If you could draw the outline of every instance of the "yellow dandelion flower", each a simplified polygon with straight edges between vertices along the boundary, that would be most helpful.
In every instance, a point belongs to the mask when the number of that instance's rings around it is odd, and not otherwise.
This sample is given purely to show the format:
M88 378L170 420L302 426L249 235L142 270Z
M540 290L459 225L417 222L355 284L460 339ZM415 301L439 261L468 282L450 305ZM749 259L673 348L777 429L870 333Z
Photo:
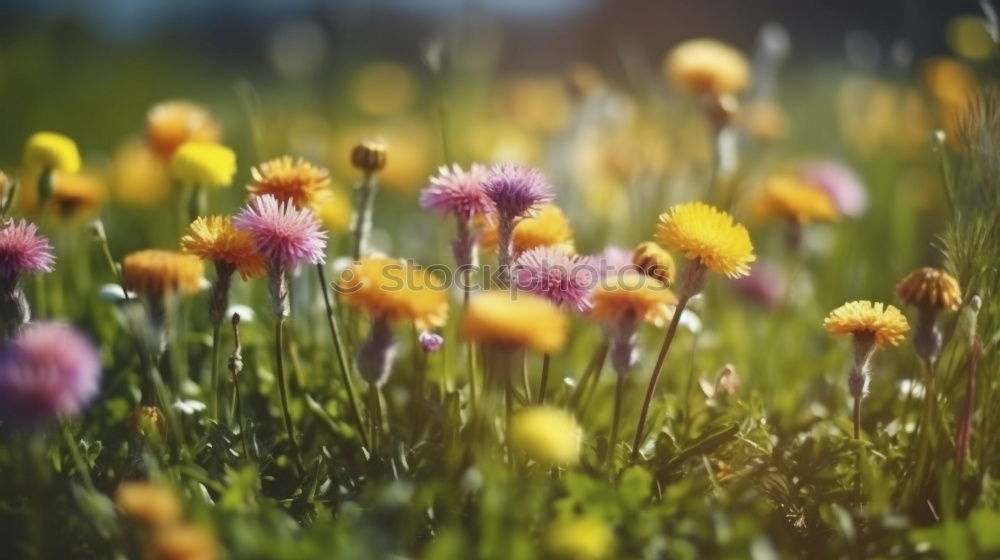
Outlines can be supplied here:
M945 271L928 267L923 267L912 272L902 279L896 287L896 293L900 300L906 304L918 307L927 307L937 309L943 309L956 310L962 304L962 292L957 280Z
M559 351L566 342L569 324L565 315L554 305L543 298L526 293L520 292L515 295L508 292L487 292L479 295L472 299L465 312L461 327L462 336L467 339L495 345L530 348L539 352L553 354Z
M233 226L230 216L210 216L198 218L189 225L186 233L181 240L181 245L184 251L208 261L225 263L233 267L246 279L264 274L265 266L264 261L248 233Z
M616 324L628 317L639 318L661 327L671 315L671 307L677 303L677 296L659 280L634 271L627 272L606 277L595 288L590 297L592 308L588 314L591 319Z
M510 429L511 445L536 462L548 465L572 466L578 463L583 437L582 429L571 414L563 410L546 406L533 406L521 410L513 418Z
M216 560L219 556L219 548L215 536L205 528L189 524L181 524L156 532L153 536L150 548L150 559L155 560Z
M806 224L815 221L836 221L840 216L836 204L827 193L793 176L781 175L768 179L751 203L752 210L760 218L777 218L793 220L800 224Z
M673 282L676 271L676 266L671 255L658 244L652 241L640 243L635 249L632 256L632 262L648 276L659 280L668 286Z
M160 103L151 108L147 115L146 134L147 142L160 157L169 160L176 150L185 143L192 142L217 143L221 136L219 125L208 111L201 106L189 101L176 100Z
M81 158L77 147L74 141L68 137L54 132L37 132L30 137L26 144L24 155L24 163L26 167L38 170L49 169L71 173L79 172L81 165Z
M749 274L749 265L756 259L748 232L744 226L734 222L732 216L700 201L676 205L660 216L657 231L661 243L668 249L682 253L688 260L695 260L707 269L730 278L745 276Z
M539 247L559 247L574 253L573 231L566 217L560 208L553 204L542 204L533 215L521 220L514 226L512 242L514 254L518 254ZM480 240L481 246L487 250L496 250L498 242L498 235L495 224L484 220L484 227Z
M327 229L333 232L346 232L350 230L352 211L352 206L348 198L342 191L334 189L324 189L317 194L314 206L315 215L324 225Z
M146 143L138 139L133 139L120 146L114 155L111 172L111 181L114 197L120 202L150 207L154 207L163 203L170 191L170 180L166 165L151 149Z
M131 253L124 258L122 265L123 281L127 289L146 295L157 296L173 292L188 294L194 293L199 290L204 273L202 262L197 256L170 251L150 249Z
M99 176L89 173L71 173L55 172L52 177L52 191L49 196L48 201L49 206L61 220L75 222L87 219L97 212L104 200L105 194L105 186L103 181Z
M114 497L115 505L128 517L154 528L162 528L179 523L182 516L182 507L174 493L169 489L163 486L146 482L124 482L117 487Z
M179 147L175 152L170 161L170 172L174 179L183 184L201 187L221 188L229 186L236 171L236 160L235 153L227 147L221 145L201 142L187 142Z
M614 534L607 524L599 519L588 517L581 517L572 519L557 520L550 525L545 536L545 547L552 556L561 560L600 560L609 556L614 547Z
M678 88L691 94L735 94L743 90L749 82L750 70L747 59L740 51L725 43L713 39L704 38L685 41L672 49L668 54L664 62L664 72L668 79Z
M316 208L317 196L329 186L330 180L328 170L315 166L301 158L294 159L290 156L283 156L260 164L251 170L252 181L246 188L254 195L271 195L283 202L291 201L295 206L302 208Z
M382 317L394 321L412 321L420 330L444 326L448 310L447 292L442 282L426 269L405 260L379 256L371 256L353 264L342 273L338 283L338 289L344 302L361 310L374 317Z
M905 316L895 306L864 300L846 303L831 312L823 324L826 330L832 334L841 335L850 335L869 334L874 336L875 342L878 347L884 347L887 343L896 346L904 337L909 330L909 325Z

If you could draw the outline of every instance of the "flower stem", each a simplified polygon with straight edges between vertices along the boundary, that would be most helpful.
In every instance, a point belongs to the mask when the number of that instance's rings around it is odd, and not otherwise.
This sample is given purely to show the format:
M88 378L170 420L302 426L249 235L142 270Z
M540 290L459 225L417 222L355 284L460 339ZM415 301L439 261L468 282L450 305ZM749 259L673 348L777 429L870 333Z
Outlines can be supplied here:
M861 410L862 396L855 396L853 399L853 435L854 439L860 439Z
M279 393L285 426L291 445L296 467L297 474L301 476L304 472L304 468L299 448L296 439L293 425L288 403L287 390L287 381L285 377L283 358L283 334L285 321L284 317L280 316L276 319L275 326L275 346L274 346L277 382L279 386Z
M214 323L212 328L211 372L208 398L209 400L209 409L210 417L218 421L219 417L219 386L220 364L221 330L221 323Z
M383 421L381 402L378 386L374 383L369 383L369 419L371 427L371 432L370 439L373 452L377 454L379 452Z
M631 456L633 463L638 457L640 448L644 435L645 424L654 392L668 351L676 332L683 311L690 296L681 295L677 304L654 367L647 389L637 425Z
M613 477L615 469L614 460L615 450L618 438L621 410L623 401L625 385L625 375L617 374L615 397L612 423L610 437L608 443L606 461L609 476Z
M550 354L544 354L543 359L541 378L538 392L537 403L542 404L544 403L548 380L550 367Z
M368 240L370 234L375 194L377 189L374 173L370 172L365 172L359 185L357 209L353 228L354 238L352 256L354 260L358 260L366 253Z
M604 341L596 347L594 352L570 399L570 406L575 409L582 401L590 380L595 371L601 371L609 349L608 341Z
M92 479L89 468L83 459L80 453L78 444L71 431L67 422L61 420L60 425L60 430L62 434L76 468L87 490L96 493L97 491Z

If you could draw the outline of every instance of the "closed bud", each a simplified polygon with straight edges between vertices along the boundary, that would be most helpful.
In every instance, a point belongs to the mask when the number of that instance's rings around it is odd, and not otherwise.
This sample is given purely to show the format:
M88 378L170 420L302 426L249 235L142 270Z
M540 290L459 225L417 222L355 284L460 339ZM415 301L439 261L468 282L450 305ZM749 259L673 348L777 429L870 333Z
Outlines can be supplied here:
M130 431L138 437L147 441L154 446L162 443L165 438L167 433L166 420L162 411L157 407L153 405L142 405L135 409L129 418L128 423Z
M380 170L385 167L387 159L387 147L385 143L381 141L370 140L361 142L353 147L350 156L351 164L358 169L368 173L372 173Z

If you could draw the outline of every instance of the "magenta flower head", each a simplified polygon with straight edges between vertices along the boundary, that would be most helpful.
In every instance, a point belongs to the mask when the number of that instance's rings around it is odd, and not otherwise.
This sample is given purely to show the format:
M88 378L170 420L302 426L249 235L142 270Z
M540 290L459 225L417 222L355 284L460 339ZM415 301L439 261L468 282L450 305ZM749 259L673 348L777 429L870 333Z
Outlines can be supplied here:
M868 202L867 191L861 180L852 169L845 164L834 160L821 160L804 164L800 171L802 177L826 193L834 202L843 215L854 217L862 215L867 208Z
M6 220L0 227L0 283L13 287L22 273L40 273L52 271L55 259L52 253L52 248L45 237L39 234L35 224L25 221Z
M513 220L527 215L532 209L541 204L552 200L554 196L551 186L542 174L536 169L509 162L495 165L490 169L484 180L484 189L487 196L492 200L497 214L501 220Z
M597 282L600 275L588 257L567 254L564 249L556 247L539 247L522 253L514 263L514 283L516 288L545 298L557 306L584 313L591 308L588 295Z
M430 183L421 193L420 204L422 208L444 214L454 214L460 220L468 220L477 215L486 215L493 211L493 202L486 194L483 183L487 173L486 168L480 164L472 164L469 171L465 171L456 163L450 168L444 165L439 168L437 176L431 178Z
M70 326L55 322L40 322L26 325L17 336L0 351L0 420L11 425L26 427L38 426L77 413L97 395L101 373L101 363L97 351L87 338Z
M320 222L310 209L298 208L289 202L283 203L270 194L252 198L247 207L232 219L234 226L247 232L270 267L283 271L290 270L303 261L315 264L323 262L325 258L326 234L321 228Z

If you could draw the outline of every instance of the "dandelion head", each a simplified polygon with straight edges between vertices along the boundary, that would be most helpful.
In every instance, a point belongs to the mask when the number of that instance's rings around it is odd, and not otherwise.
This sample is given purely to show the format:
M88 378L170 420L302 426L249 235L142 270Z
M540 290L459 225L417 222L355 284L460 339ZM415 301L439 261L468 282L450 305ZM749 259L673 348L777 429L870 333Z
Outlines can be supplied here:
M49 206L60 220L72 222L79 222L87 219L96 214L105 198L106 191L104 183L98 176L88 173L71 173L55 172L52 178L52 191L49 196L48 201Z
M957 280L945 271L928 267L923 267L912 272L903 278L896 286L896 295L903 303L920 308L928 308L942 310L957 310L962 302L962 292Z
M754 214L765 219L776 218L790 220L802 225L817 221L836 221L841 216L833 199L824 191L796 177L787 175L780 175L768 179L751 203Z
M230 185L236 170L236 159L235 154L230 148L218 144L203 142L186 142L175 151L170 161L170 172L173 178L180 183L199 187L216 188L226 187Z
M495 210L501 219L512 220L525 216L540 204L551 201L554 197L551 186L542 174L536 169L509 162L495 165L489 170L483 182L485 193L493 202Z
M75 173L79 171L81 166L81 158L76 143L67 136L52 132L37 132L30 136L26 144L24 154L24 163L26 167L39 170L48 169L70 173Z
M895 306L864 300L846 303L832 311L824 321L823 325L828 332L835 335L872 336L877 346L881 348L888 344L895 346L901 341L909 330L909 325L905 316Z
M28 427L42 425L55 420L76 414L97 395L101 373L101 363L97 351L86 337L67 324L52 322L37 322L26 325L0 352L0 420L15 425Z
M324 262L325 258L326 233L320 229L320 224L312 211L304 208L298 208L289 202L283 203L269 194L252 198L247 207L233 218L233 226L247 232L268 264L281 268L291 268L303 261L315 264Z
M512 294L506 291L484 293L472 298L464 314L461 325L461 333L464 338L486 344L518 348L528 348L539 352L553 354L559 351L566 342L569 324L567 318L555 305L540 297L525 293Z
M579 517L554 521L548 528L545 535L545 548L553 557L562 560L600 560L608 557L614 548L615 542L614 535L608 524L601 520L591 517Z
M515 255L538 247L560 247L571 253L574 249L573 231L566 217L560 208L553 204L542 204L530 215L518 221L513 230L512 237L512 246ZM484 220L484 225L479 245L488 250L495 250L498 245L498 233L496 224Z
M747 85L750 77L750 68L746 57L737 49L725 43L712 39L702 38L685 41L673 48L668 54L664 62L664 71L669 80L677 87L686 92L697 95L711 94L716 95L740 93Z
M532 460L545 465L560 466L572 466L578 463L583 439L583 432L576 420L570 413L557 408L545 406L533 406L521 410L514 417L511 424L511 445L522 452Z
M661 326L671 315L672 306L677 303L676 295L659 280L636 271L624 271L618 274L607 276L596 286L590 296L592 308L588 316L593 320L615 325L632 318L646 321Z
M583 312L589 309L590 305L587 297L591 288L597 281L597 271L591 264L589 258L571 254L559 247L539 247L523 253L516 260L514 266L514 282L517 289L543 297L559 307L579 312Z
M171 190L169 172L164 162L146 143L139 139L131 139L120 146L113 156L110 172L110 181L114 197L118 201L126 204L150 207L161 205L169 195Z
M115 505L129 518L144 524L151 528L160 528L172 526L181 521L183 512L181 504L172 490L164 486L148 482L136 481L128 481L120 484L115 491L114 498Z
M207 109L190 101L174 100L154 105L147 114L146 125L146 139L151 148L161 157L168 160L181 145L187 142L196 142L217 143L221 137L220 127Z
M414 323L418 329L429 329L443 326L447 318L448 307L447 292L442 281L426 269L405 260L379 256L371 256L353 264L342 272L337 284L342 301L373 317L379 317L394 321L406 321Z
M645 274L660 281L668 287L673 281L676 273L676 266L670 254L657 243L651 241L640 243L634 250L632 256L632 263Z
M286 155L260 164L251 170L251 182L246 189L253 195L271 195L281 202L290 202L300 208L309 208L316 209L319 195L326 190L330 183L329 171L314 165L302 158L294 158Z
M450 166L440 166L438 174L430 179L430 183L420 194L420 204L424 209L442 213L450 213L456 215L459 219L466 220L478 215L486 215L493 210L493 202L486 194L483 183L487 173L486 168L480 164L472 164L468 171L463 170L457 163Z
M126 256L122 263L122 279L126 289L154 297L169 293L190 294L199 291L204 275L204 267L198 256L165 250L149 249L132 253Z
M244 279L261 275L265 268L263 259L250 236L246 231L235 228L229 216L209 216L198 218L190 224L180 243L184 252L195 255L203 260L230 265L238 271Z
M35 224L22 220L16 221L8 218L0 227L0 282L9 283L17 280L22 273L34 274L50 272L53 270L55 259L48 241L44 236L40 235Z
M696 261L709 270L731 278L745 276L749 271L749 265L756 259L748 232L744 226L734 222L732 216L700 201L676 205L660 216L657 232L660 241L666 248L683 254L686 259Z

